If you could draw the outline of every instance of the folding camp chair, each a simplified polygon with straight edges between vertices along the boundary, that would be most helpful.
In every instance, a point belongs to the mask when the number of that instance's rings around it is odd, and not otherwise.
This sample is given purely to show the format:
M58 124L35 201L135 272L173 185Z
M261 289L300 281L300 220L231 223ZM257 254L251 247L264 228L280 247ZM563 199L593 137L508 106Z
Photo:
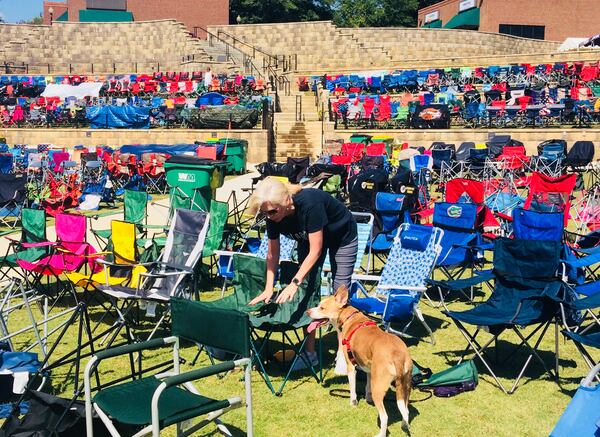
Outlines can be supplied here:
M0 223L5 226L12 229L17 225L22 208L24 208L27 202L27 191L26 187L27 179L25 175L21 174L0 174Z
M468 269L479 269L485 261L484 252L488 247L484 242L481 235L477 230L478 212L478 204L470 203L463 203L437 202L434 207L433 225L443 229L444 233L441 241L442 249L441 256L437 259L436 266L448 279L453 280L460 278Z
M418 306L421 295L426 289L426 281L429 277L442 248L440 244L443 232L440 228L405 223L399 228L385 265L380 276L366 275L353 275L353 284L350 305L368 314L375 314L381 318L386 330L398 335L409 336L406 332L415 316L419 319L431 337L431 344L435 343L432 331L426 322ZM373 295L367 292L366 282L377 282ZM399 330L391 325L400 325Z
M94 410L114 437L120 435L113 425L113 420L142 428L136 435L150 435L158 437L163 429L177 423L177 436L193 435L212 421L224 435L232 435L219 419L221 415L244 404L239 396L221 400L201 395L191 382L239 368L244 368L245 397L247 436L253 436L250 328L249 315L234 311L210 307L202 303L172 297L170 304L172 316L172 336L101 351L88 362L85 369L86 428L88 437L94 436L93 412ZM92 397L91 374L103 360L169 345L173 346L173 371L150 376L141 377L120 384L102 388ZM221 349L242 357L239 359L181 373L180 362L180 343L182 339ZM181 428L180 423L206 415L204 420L186 429Z
M460 360L471 350L475 354L490 373L500 388L507 394L513 393L534 356L540 363L551 378L555 379L557 374L547 367L537 350L550 325L559 313L559 304L567 299L567 291L556 274L559 268L562 243L557 241L511 240L504 238L495 240L494 261L495 287L489 299L473 308L462 312L451 311L445 306L444 314L450 317L468 343ZM497 344L498 337L506 330L513 330L519 338L520 343L502 363L514 362L514 353L523 346L527 351L527 357L512 387L507 391L492 369L490 361L485 353L492 343ZM491 333L491 338L484 342L480 342L479 334L484 331ZM522 332L522 327L533 327L529 333ZM465 325L473 326L474 330L469 331Z
M571 198L577 178L575 174L571 174L554 177L548 176L534 171L531 176L529 187L529 193L524 204L524 209L530 209L538 211L562 211L564 215L565 228L568 223L571 204Z
M95 253L95 249L86 241L87 225L87 219L85 216L61 213L57 215L55 220L56 242L49 242L29 243L23 244L23 247L50 247L51 251L48 255L35 261L28 261L24 259L18 259L17 264L23 269L28 271L35 272L37 276L33 283L34 287L42 276L53 276L57 279L62 273L77 271L87 264L90 268L94 268L93 262L88 258L91 254Z
M322 379L320 361L318 366L314 365L304 351L308 335L301 339L297 330L307 327L312 321L306 314L307 309L317 304L320 298L319 292L321 269L314 269L302 283L292 301L279 305L274 302L249 306L249 302L264 290L265 282L266 260L237 253L234 257L234 293L221 299L207 303L216 307L234 309L249 313L252 326L251 344L254 353L253 362L268 387L273 394L280 396L291 375L298 360L302 360L310 373L319 383ZM269 353L269 341L277 333L281 333L284 348L281 355L285 358L281 369L285 378L276 390L265 366ZM298 264L290 262L280 262L279 286L284 289L297 272ZM286 346L295 354L287 368L286 355Z
M10 237L6 237L9 242L5 255L0 258L0 279L6 279L16 274L25 279L28 271L18 268L17 260L22 259L33 263L48 254L48 246L32 246L24 247L22 243L39 243L47 241L46 232L46 215L44 210L40 210L28 208L21 209L21 224L22 226L21 237L18 241Z
M377 192L375 202L375 213L377 220L373 232L373 237L369 244L369 248L374 256L379 256L388 252L393 244L395 236L401 224L404 220L404 203L406 195L400 194Z
M136 286L128 285L111 285L106 283L98 286L99 290L113 298L113 308L117 311L120 321L125 325L128 321L127 316L137 302L146 305L146 314L152 317L156 316L156 308L158 304L165 304L172 296L188 296L195 291L196 283L193 279L195 269L201 257L209 226L210 216L207 212L177 209L170 227L163 252L159 259L145 266L148 271L139 273L140 279ZM152 330L148 338L153 337L168 315L168 311L164 311ZM122 305L118 306L118 300L123 301ZM115 263L116 267L124 267Z
M138 225L141 232L147 224L147 211L148 195L146 191L141 191L125 189L123 193L123 220ZM92 229L91 230L99 244L104 247L105 247L111 235L111 229Z
M223 284L221 293L221 297L223 296L230 280L234 278L234 255L237 253L248 255L256 256L262 259L267 259L269 239L266 231L259 243L258 248L254 248L253 254L253 248L249 242L240 248L238 252L218 250L214 252L219 258L218 260L219 270L218 274L223 277ZM289 238L284 235L280 235L279 239L280 245L280 261L292 261L296 259L295 252L297 244L296 240Z

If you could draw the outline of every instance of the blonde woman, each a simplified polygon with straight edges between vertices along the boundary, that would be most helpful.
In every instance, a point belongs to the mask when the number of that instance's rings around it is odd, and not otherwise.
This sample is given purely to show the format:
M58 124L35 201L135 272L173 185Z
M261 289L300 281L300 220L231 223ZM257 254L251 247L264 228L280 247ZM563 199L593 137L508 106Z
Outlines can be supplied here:
M279 304L292 300L305 277L314 269L322 266L327 251L331 264L334 290L343 285L350 286L353 268L357 255L357 224L352 214L342 203L326 192L317 189L307 188L303 189L299 186L288 184L272 178L266 178L258 184L250 201L249 207L252 213L261 212L266 218L269 242L267 260L266 286L263 292L249 303L253 305L262 302L269 303L272 297L275 276L279 263L279 235L284 235L297 241L299 269L289 285L280 293L275 302ZM310 335L306 345L307 354L311 362L317 364L313 331ZM335 373L344 373L344 362L339 353ZM297 369L304 366L304 360L297 360Z

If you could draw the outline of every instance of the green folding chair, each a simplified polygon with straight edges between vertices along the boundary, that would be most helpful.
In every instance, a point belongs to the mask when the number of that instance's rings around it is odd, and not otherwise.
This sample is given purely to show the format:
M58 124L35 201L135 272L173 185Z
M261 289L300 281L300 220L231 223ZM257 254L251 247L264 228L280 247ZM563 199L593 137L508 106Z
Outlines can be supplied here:
M240 254L235 254L233 259L234 277L233 281L234 293L221 299L207 303L216 308L225 308L238 310L249 314L251 325L251 343L254 354L253 362L271 392L277 396L281 395L285 386L292 375L294 366L298 360L302 360L311 374L319 383L322 379L322 374L320 354L318 367L311 364L304 351L307 337L301 338L297 331L308 326L312 320L306 314L307 309L317 305L320 299L321 269L316 269L303 281L294 299L290 302L280 305L273 303L251 306L247 303L263 291L265 285L266 259ZM276 390L264 364L270 359L268 344L272 337L280 332L284 348L282 356L286 357L286 348L294 353L294 357L289 364L284 361L281 369L285 378ZM299 267L296 263L285 261L280 264L279 282L281 289L291 282Z
M26 272L17 265L17 259L33 262L38 260L48 254L50 246L41 244L47 241L46 234L46 215L44 210L25 208L21 210L22 231L20 240L16 240L9 237L5 237L9 240L9 245L4 256L0 258L0 281L14 276L15 272L20 277L25 279Z
M138 224L138 231L142 236L146 233L147 223L147 204L148 200L147 196L147 192L143 191L128 190L124 190L123 198L124 210L124 216L123 220L127 222ZM104 249L108 245L111 235L111 229L92 229L91 230L100 246Z
M248 315L237 311L216 308L200 302L177 298L172 298L170 303L172 316L172 336L105 350L96 354L86 365L84 377L87 437L93 437L93 409L112 435L119 436L116 425L121 424L133 425L141 429L135 436L149 435L158 437L162 429L177 424L177 436L192 435L212 421L227 435L232 435L219 418L223 414L244 404L241 398L215 399L200 394L192 382L214 375L222 374L238 367L244 368L247 435L253 437L250 344L250 324ZM103 360L156 348L171 344L173 348L173 371L157 375L135 378L127 382L109 386L101 385L92 398L91 374ZM186 372L181 374L179 352L180 338L224 350L242 358ZM183 431L181 423L205 415L204 420ZM203 384L208 388L210 384Z

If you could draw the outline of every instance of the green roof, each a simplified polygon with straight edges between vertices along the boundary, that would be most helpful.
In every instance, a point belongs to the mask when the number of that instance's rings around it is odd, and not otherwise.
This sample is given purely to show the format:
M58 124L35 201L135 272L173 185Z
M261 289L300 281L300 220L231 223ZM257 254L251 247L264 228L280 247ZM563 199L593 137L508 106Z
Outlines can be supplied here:
M468 29L478 28L480 23L480 8L473 8L468 10L461 12L452 18L444 27L451 29L455 29L459 28Z
M63 22L64 21L68 21L68 10L67 10L57 18L53 21Z
M87 10L83 9L79 11L79 22L129 22L133 21L133 16L131 12L127 11L103 10L93 10L91 9Z
M442 22L440 19L436 19L438 20L435 20L423 25L422 28L441 28L442 26Z

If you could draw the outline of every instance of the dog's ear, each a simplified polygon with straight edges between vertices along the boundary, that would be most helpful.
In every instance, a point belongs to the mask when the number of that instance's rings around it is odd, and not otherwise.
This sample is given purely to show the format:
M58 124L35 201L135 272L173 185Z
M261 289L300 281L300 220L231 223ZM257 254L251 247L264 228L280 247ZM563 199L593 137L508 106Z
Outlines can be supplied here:
M348 301L348 290L346 286L345 285L341 285L335 293L334 295L336 302L342 306L346 305Z

